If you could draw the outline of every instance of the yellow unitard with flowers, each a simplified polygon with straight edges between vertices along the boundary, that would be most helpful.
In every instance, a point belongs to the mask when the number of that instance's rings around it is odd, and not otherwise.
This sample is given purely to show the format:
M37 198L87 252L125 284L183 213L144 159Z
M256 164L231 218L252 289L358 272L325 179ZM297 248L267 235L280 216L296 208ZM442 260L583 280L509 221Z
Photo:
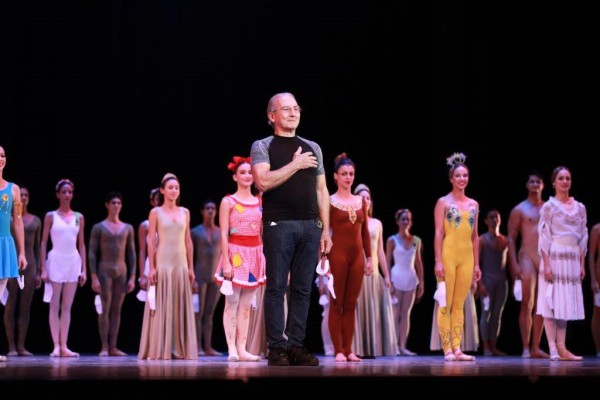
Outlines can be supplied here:
M461 211L453 205L446 212L444 220L444 238L442 244L442 261L444 269L446 289L446 307L438 307L437 322L442 346L444 353L460 347L463 334L464 312L464 304L472 283L474 264L474 258L472 237L474 224L477 213L475 209L468 211Z

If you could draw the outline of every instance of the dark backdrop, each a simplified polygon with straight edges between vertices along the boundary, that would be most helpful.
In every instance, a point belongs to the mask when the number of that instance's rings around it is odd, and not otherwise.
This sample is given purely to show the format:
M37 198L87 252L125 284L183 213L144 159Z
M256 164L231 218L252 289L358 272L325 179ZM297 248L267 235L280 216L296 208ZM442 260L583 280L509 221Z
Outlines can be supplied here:
M472 176L467 193L479 201L482 209L497 206L506 222L510 209L525 197L526 172L535 167L548 177L555 166L565 164L573 170L573 194L588 207L589 226L600 220L596 191L596 150L590 143L598 127L598 15L592 5L509 5L496 2L466 6L453 2L366 1L279 2L263 1L25 1L7 0L0 9L1 144L9 157L4 177L31 190L30 210L41 217L57 206L53 185L64 176L76 182L73 208L86 216L86 242L92 225L105 217L104 193L117 189L124 194L123 220L137 226L148 215L148 193L169 170L181 177L183 205L191 209L194 225L200 222L200 203L206 198L218 199L235 188L226 166L232 155L248 155L252 140L270 135L265 106L273 93L291 90L304 110L298 134L322 144L330 189L333 193L332 167L334 156L344 151L357 163L357 180L372 187L376 216L384 222L385 237L395 232L394 211L407 206L414 211L414 232L425 240L426 298L414 307L409 348L427 354L432 316L433 272L433 209L436 199L450 190L444 158L456 150L466 153ZM100 349L90 284L78 291L73 310L70 345L76 351L95 353ZM50 352L52 348L47 319L47 307L38 292L34 301L28 347L35 352ZM143 305L130 294L124 307L120 346L131 354L137 351ZM588 280L585 281L588 320L569 324L569 336L574 352L594 353L589 326L591 303ZM498 346L512 353L520 353L516 302L509 298ZM320 350L320 308L315 300L309 321L307 343L313 351ZM215 324L215 345L224 351L220 303ZM5 340L0 340L0 353L6 350ZM552 195L547 179L545 197Z

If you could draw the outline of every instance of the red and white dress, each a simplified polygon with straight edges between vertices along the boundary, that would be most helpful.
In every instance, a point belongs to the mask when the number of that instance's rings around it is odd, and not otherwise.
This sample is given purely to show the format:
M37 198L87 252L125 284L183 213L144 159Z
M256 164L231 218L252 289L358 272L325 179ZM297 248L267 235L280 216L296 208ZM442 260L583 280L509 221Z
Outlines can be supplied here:
M232 195L226 195L222 201L230 202L228 258L233 268L233 274L232 285L249 288L257 287L266 283L266 265L261 238L262 204L260 196L257 203L253 204L244 203ZM221 254L214 277L218 283L223 283L223 252Z

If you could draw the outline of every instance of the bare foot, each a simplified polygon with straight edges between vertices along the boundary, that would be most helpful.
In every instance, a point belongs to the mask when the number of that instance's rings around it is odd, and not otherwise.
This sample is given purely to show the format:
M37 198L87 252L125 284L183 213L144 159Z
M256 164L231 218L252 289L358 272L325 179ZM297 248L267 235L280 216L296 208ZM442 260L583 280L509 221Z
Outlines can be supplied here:
M109 355L112 356L122 357L123 356L127 356L127 354L119 349L117 348L113 348L109 350Z
M19 355L17 351L16 350L12 350L8 352L7 355L8 356L17 356Z
M101 350L99 354L100 357L105 357L109 355L108 350Z
M539 349L532 351L530 356L531 358L546 359L550 358L550 355L540 349Z
M67 348L65 349L60 351L60 357L79 357L79 353L71 351L71 350Z
M210 348L206 350L205 349L204 354L206 356L222 356L223 354L219 352L212 348Z
M350 353L347 357L347 361L352 362L362 362L362 359L361 359L356 355L354 353Z
M32 353L27 350L23 348L24 349L18 349L17 352L19 356L33 356L33 353Z
M335 362L346 362L347 360L346 356L345 356L341 353L337 353L335 356Z

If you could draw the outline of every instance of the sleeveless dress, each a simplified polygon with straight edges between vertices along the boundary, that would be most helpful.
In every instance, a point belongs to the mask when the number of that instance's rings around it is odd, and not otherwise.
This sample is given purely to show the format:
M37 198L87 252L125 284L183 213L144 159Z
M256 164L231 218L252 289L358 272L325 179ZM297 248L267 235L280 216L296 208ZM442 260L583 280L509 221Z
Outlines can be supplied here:
M188 359L198 359L197 341L192 296L192 289L188 276L188 270L185 243L185 232L187 223L185 214L179 208L179 216L175 222L158 206L157 211L157 221L158 243L155 256L157 275L155 310L151 310L147 301L145 306L138 358L151 360Z
M53 221L50 233L52 248L48 253L47 258L47 266L49 281L57 283L77 282L82 271L82 260L77 248L77 238L79 231L79 213L75 212L73 217L69 222L65 222L56 211L52 211Z
M353 346L354 353L363 356L395 356L398 352L395 327L393 321L393 309L390 291L385 285L385 281L379 270L378 245L383 232L381 225L369 217L368 222L370 238L373 273L369 276L364 276L361 292L359 296L356 308L356 319Z
M18 277L18 261L15 243L10 230L13 202L12 191L13 183L9 182L6 188L0 191L0 279L11 278Z

